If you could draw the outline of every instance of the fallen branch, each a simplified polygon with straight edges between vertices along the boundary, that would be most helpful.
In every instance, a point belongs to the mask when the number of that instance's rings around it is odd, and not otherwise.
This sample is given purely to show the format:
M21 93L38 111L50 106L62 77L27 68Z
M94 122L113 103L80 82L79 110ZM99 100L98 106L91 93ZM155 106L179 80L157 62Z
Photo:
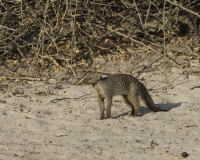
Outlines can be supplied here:
M186 8L181 5L170 1L171 0L166 0L166 2L170 3L181 8L186 11L199 17L200 19L200 15L198 13L194 12L191 10Z

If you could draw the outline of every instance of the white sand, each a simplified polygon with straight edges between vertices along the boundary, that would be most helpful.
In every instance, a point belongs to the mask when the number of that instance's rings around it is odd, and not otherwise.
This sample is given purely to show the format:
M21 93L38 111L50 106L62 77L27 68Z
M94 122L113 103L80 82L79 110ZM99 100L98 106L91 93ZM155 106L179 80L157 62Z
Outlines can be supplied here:
M142 82L149 88L155 86L150 93L156 104L160 107L169 110L168 112L161 112L153 113L141 103L141 116L133 118L127 115L131 109L126 105L121 97L115 97L112 109L112 116L116 118L103 120L99 120L100 114L98 103L91 86L74 86L66 84L62 85L63 89L55 89L52 84L46 84L43 82L32 82L23 86L16 86L17 90L23 90L23 94L1 93L0 98L7 103L0 103L0 160L13 160L17 159L36 160L56 160L54 159L65 160L75 159L92 160L105 160L118 159L123 160L127 159L142 160L162 160L183 159L180 154L185 151L190 155L185 159L192 160L198 160L200 156L200 88L191 89L192 87L200 85L200 76L184 76L181 70L174 69L168 79L168 83L161 82L166 78L159 72L155 72L143 74L138 78L147 77L147 80ZM56 102L55 99L60 99L66 98ZM42 94L33 94L40 92ZM55 103L50 102L54 100Z

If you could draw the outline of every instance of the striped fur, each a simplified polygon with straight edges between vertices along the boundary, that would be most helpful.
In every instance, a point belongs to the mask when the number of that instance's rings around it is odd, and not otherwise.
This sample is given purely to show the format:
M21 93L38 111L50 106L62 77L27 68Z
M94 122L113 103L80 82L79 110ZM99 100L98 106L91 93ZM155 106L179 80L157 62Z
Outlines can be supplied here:
M107 106L106 110L107 118L111 118L111 112L112 100L114 95L122 95L126 103L130 105L132 109L131 115L136 116L139 114L140 110L139 101L139 96L143 100L150 109L155 112L160 111L164 111L166 110L162 110L155 105L148 91L144 85L136 78L128 74L116 74L108 76L109 77L102 78L100 74L98 73L93 72L89 72L83 81L84 84L92 84L94 89L95 94L98 99L101 113L100 119L104 119L105 118L104 111L105 107L104 106L104 99L108 100L107 101Z

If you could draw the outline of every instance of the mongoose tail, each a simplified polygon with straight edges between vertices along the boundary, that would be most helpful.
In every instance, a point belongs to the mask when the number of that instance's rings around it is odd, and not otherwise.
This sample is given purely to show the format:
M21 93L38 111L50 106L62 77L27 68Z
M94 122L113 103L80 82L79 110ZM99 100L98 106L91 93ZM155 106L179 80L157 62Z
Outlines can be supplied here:
M148 107L153 111L155 112L162 111L166 111L168 110L161 109L155 105L155 104L148 91L146 87L141 83L140 84L140 88L141 89L137 90L141 92L141 97L147 106Z

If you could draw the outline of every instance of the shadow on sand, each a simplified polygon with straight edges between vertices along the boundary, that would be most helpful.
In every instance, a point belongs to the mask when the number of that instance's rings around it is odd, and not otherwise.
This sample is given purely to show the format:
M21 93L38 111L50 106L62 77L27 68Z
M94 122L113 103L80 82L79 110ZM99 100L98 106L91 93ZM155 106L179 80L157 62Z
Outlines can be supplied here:
M172 109L177 107L181 106L181 103L170 103L166 104L160 103L162 104L157 104L158 107L164 110L166 110L166 112L167 112ZM140 112L139 116L143 116L148 113L153 112L147 107L140 107ZM122 117L130 114L128 113L130 112L126 112L126 113L121 114L117 116L111 118L117 118Z

